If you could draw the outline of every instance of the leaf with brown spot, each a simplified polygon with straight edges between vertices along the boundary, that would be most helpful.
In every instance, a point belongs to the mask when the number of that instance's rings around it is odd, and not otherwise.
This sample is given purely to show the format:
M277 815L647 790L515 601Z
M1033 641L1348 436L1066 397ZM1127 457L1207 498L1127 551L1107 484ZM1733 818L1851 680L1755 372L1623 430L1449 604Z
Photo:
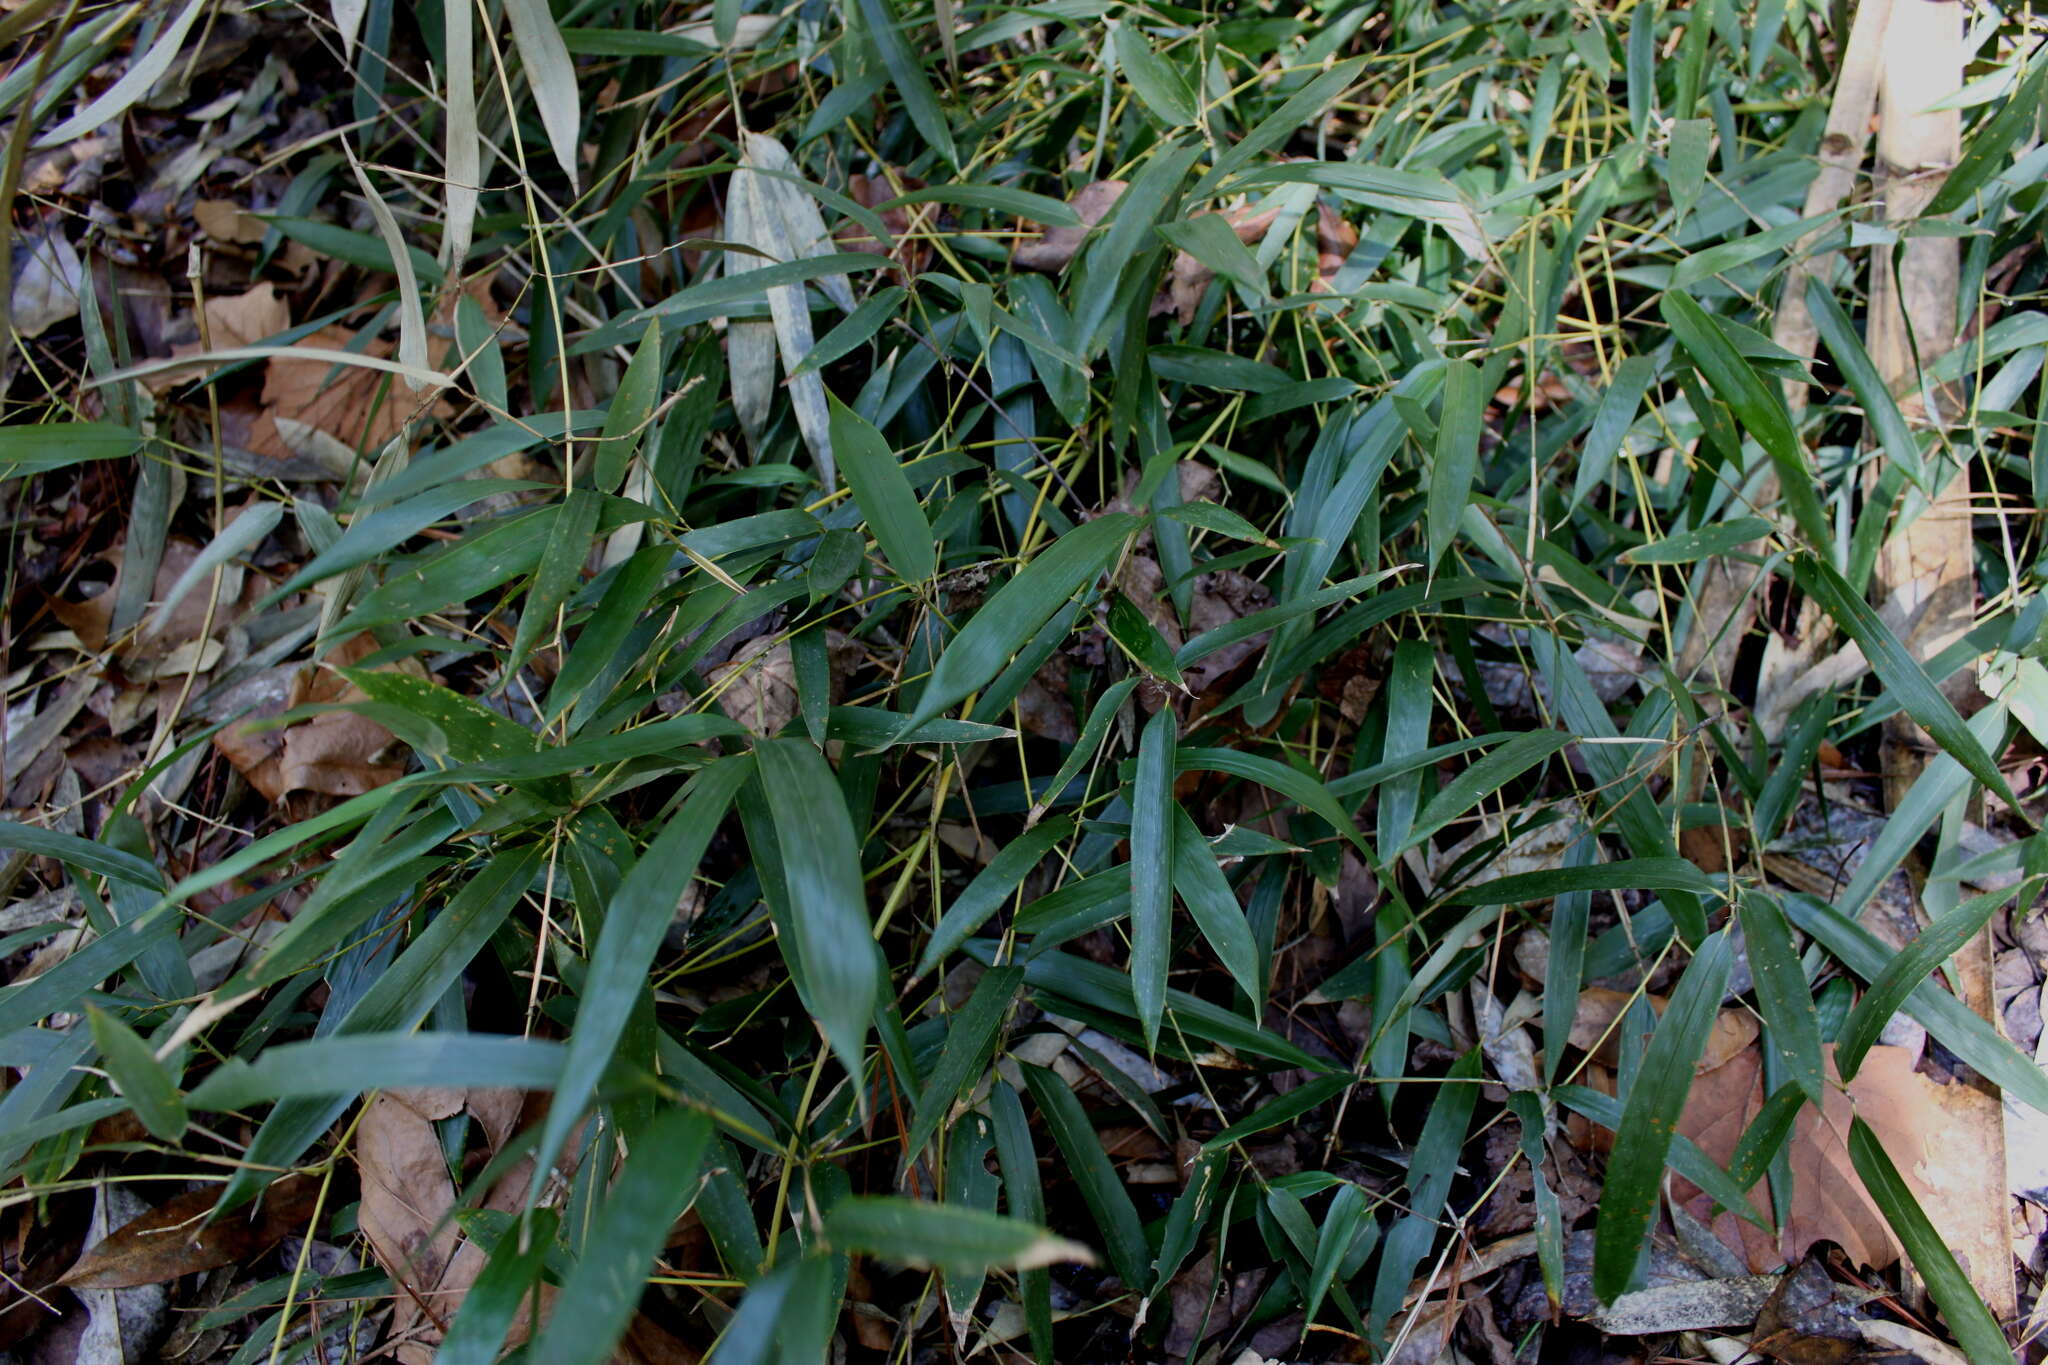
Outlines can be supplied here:
M301 1230L313 1214L321 1181L304 1174L287 1176L272 1184L250 1218L248 1209L209 1224L204 1220L219 1199L218 1187L210 1185L180 1196L117 1229L87 1252L58 1282L71 1288L109 1290L161 1283L182 1276L244 1261L268 1249L286 1235Z

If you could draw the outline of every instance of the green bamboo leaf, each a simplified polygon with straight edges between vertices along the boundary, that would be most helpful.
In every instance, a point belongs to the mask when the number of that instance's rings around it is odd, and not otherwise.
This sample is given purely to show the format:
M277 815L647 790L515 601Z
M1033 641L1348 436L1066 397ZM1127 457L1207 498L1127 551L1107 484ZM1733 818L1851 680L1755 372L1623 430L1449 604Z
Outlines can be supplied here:
M1760 891L1749 891L1740 899L1739 913L1760 1010L1767 1028L1769 1045L1776 1050L1785 1072L1815 1104L1823 1103L1825 1079L1818 1019L1806 977L1780 907L1774 898Z
M1307 1082L1264 1104L1245 1117L1228 1125L1203 1143L1204 1153L1218 1152L1245 1139L1287 1123L1336 1098L1357 1083L1354 1077L1345 1074L1322 1076Z
M2042 61L2036 48L2033 70L2016 86L1998 112L1975 129L1958 163L1950 170L1922 213L1928 217L1943 216L1963 207L1985 184L2002 171L2005 155L2034 125L2048 89L2048 61Z
M1295 383L1293 376L1273 365L1225 352L1191 345L1169 344L1151 347L1146 358L1154 374L1168 381L1225 391L1272 392Z
M782 1265L753 1282L714 1346L713 1357L718 1365L775 1365L779 1362L822 1359L827 1353L809 1329L821 1307L830 1315L838 1312L840 1276L834 1273L834 1257L809 1254Z
M903 468L879 430L834 397L829 397L831 443L855 501L892 567L905 581L922 582L937 573L931 529Z
M990 1111L1007 1206L1011 1216L1027 1223L1043 1223L1045 1212L1036 1154L1027 1119L1015 1090L999 1078L990 1087ZM1036 1365L1052 1365L1053 1355L1050 1275L1043 1267L1022 1269L1018 1276L1020 1295Z
M1876 613L1824 559L1804 554L1793 559L1794 574L1801 587L1814 598L1857 645L1899 706L1986 789L2018 809L2018 802L1989 752L1911 653Z
M239 1110L270 1101L282 1101L257 1136L264 1151L280 1150L286 1131L310 1144L357 1095L369 1090L432 1087L459 1075L466 1084L546 1091L559 1079L565 1050L561 1045L534 1039L485 1034L378 1031L335 1035L313 1041L270 1046L253 1063L231 1057L185 1096L188 1109L203 1112ZM303 1124L280 1123L280 1115L298 1115L298 1101L321 1100L314 1108L324 1121L305 1134ZM232 1182L222 1199L222 1211L232 1208L238 1182ZM266 1182L252 1178L251 1195Z
M1832 558L1832 525L1819 494L1807 458L1777 382L1762 375L1741 356L1705 311L1688 295L1673 290L1662 295L1660 307L1664 319L1717 395L1731 407L1746 433L1756 440L1776 467L1784 497L1794 519L1815 552L1824 558Z
M1561 1066L1581 991L1591 907L1591 889L1571 889L1555 897L1549 928L1549 952L1546 966L1543 1001L1544 1080L1554 1084ZM1598 861L1597 838L1582 834L1567 851L1562 866L1576 871Z
M1478 1096L1482 1058L1474 1047L1453 1063L1434 1099L1408 1163L1406 1213L1395 1222L1382 1249L1371 1301L1371 1315L1375 1325L1383 1325L1401 1305L1413 1275L1435 1240L1438 1218L1449 1195Z
M594 455L593 476L597 492L616 493L623 483L630 460L638 448L659 402L661 385L662 341L659 317L649 318L644 334L613 395Z
M1634 424L1643 398L1657 374L1657 364L1650 356L1637 355L1626 358L1617 368L1606 391L1602 394L1581 446L1571 503L1575 507L1605 482L1630 427Z
M1534 1091L1520 1090L1509 1093L1508 1100L1520 1127L1520 1149L1529 1166L1538 1243L1539 1270L1552 1313L1560 1311L1564 1294L1564 1224L1557 1196L1543 1170L1549 1154L1544 1143L1547 1100Z
M1620 558L1628 564L1684 564L1711 557L1727 555L1752 542L1767 536L1774 528L1767 519L1756 517L1740 517L1680 533L1624 551Z
M2012 899L2018 889L1992 891L1970 899L1934 921L1888 963L1852 1011L1836 1039L1835 1063L1843 1083L1852 1082L1866 1054L1893 1015L1928 977L1973 938L1996 911Z
M551 521L533 578L520 609L519 621L510 654L502 672L508 687L546 631L555 630L560 612L581 582L584 565L589 558L603 502L591 488L571 489Z
M1042 817L1048 801L1055 799L1071 785L1083 767L1092 761L1099 749L1111 723L1141 679L1132 675L1106 689L1092 706L1078 738L1046 789L1047 796L1034 804L1029 818L1034 821Z
M920 135L950 165L957 169L962 165L951 131L951 126L926 75L920 54L907 42L890 0L858 0L858 9L864 21L865 28L903 102L903 108Z
M1713 132L1712 120L1684 118L1673 123L1666 167L1666 182L1672 199L1675 221L1682 225L1697 200L1704 183Z
M525 1358L534 1365L592 1365L607 1360L638 1308L647 1278L675 1222L695 1199L704 1157L715 1135L709 1119L692 1109L666 1109L642 1130L629 1134L626 1166L598 1209L583 1243L583 1254L561 1283L562 1304L574 1309L554 1314Z
M869 1023L882 996L883 974L867 911L857 836L833 771L820 752L806 740L780 739L759 742L754 749L759 778L777 836L793 932L776 935L804 994L804 1002L847 1071L858 1077Z
M1195 99L1185 80L1174 66L1154 52L1141 33L1123 24L1112 24L1111 39L1117 62L1141 102L1170 129L1184 127L1196 121Z
M1209 212L1180 221L1158 223L1155 228L1160 237L1222 278L1232 281L1256 299L1268 296L1266 270L1239 237L1236 230L1222 213Z
M1770 1096L1742 1135L1729 1162L1728 1174L1737 1185L1746 1190L1762 1178L1792 1132L1798 1115L1809 1098L1797 1080L1788 1081Z
M1727 932L1711 935L1698 949L1673 992L1626 1100L1608 1168L1597 1224L1594 1257L1594 1289L1601 1301L1610 1302L1630 1288L1656 1210L1664 1166L1698 1060L1703 1052L1721 1002L1732 959Z
M1233 538L1268 546L1276 543L1240 515L1218 504L1205 501L1194 501L1157 509L1158 514L1183 524Z
M1080 227L1084 222L1069 204L1051 197L1011 187L982 184L952 183L916 188L874 206L877 213L923 203L941 203L1005 213L1055 227Z
M741 785L753 775L753 764L745 754L718 760L691 779L676 810L611 894L578 1000L576 1019L567 1041L568 1057L541 1133L535 1157L535 1197L549 1177L556 1156L584 1116L584 1108L618 1048L629 1018L646 987L654 957L675 919L678 902Z
M1137 606L1121 593L1111 593L1103 624L1110 638L1136 663L1148 673L1168 684L1185 689L1184 679L1175 661L1174 651Z
M1175 771L1204 770L1225 773L1243 778L1276 792L1324 819L1373 863L1379 861L1349 814L1324 783L1287 765L1265 757L1229 749L1184 746L1175 753Z
M0 430L0 480L57 469L84 462L126 458L140 450L143 438L139 431L106 421L11 426Z
M119 1020L95 1006L88 1005L87 1012L92 1037L109 1075L150 1134L165 1142L178 1142L189 1122L185 1102L168 1067L156 1057L150 1045Z
M1851 1159L1866 1188L1899 1239L1972 1365L2004 1365L2014 1357L2004 1334L1942 1238L1926 1216L1875 1134L1861 1118L1852 1120L1848 1143Z
M547 0L506 0L505 15L553 154L574 187L578 182L581 163L580 142L582 131L580 92L575 69Z
M487 1263L464 1295L458 1312L436 1354L436 1365L494 1365L507 1334L539 1277L553 1242L559 1216L554 1209L536 1208L528 1215L532 1222L506 1231L491 1250Z
M1382 853L1389 862L1407 849L1419 845L1515 778L1573 743L1573 737L1553 731L1535 731L1513 735L1447 783L1418 815L1414 825L1399 845Z
M1773 1224L1748 1200L1746 1188L1713 1162L1694 1142L1680 1134L1673 1139L1667 1158L1670 1169L1708 1193L1715 1201L1768 1233L1775 1231ZM1561 1103L1613 1132L1618 1132L1625 1113L1621 1102L1608 1094L1577 1085L1559 1085L1553 1088L1552 1095Z
M943 650L902 730L906 733L955 705L994 679L1008 661L1068 600L1098 574L1143 522L1136 515L1111 513L1082 524L1055 541L991 596Z
M1485 400L1478 368L1469 362L1453 360L1445 368L1442 404L1428 489L1427 517L1428 563L1432 569L1439 565L1457 534L1460 517L1470 499L1473 480L1477 470L1479 441Z
M910 1136L902 1157L907 1165L916 1163L934 1134L985 1073L1001 1035L1002 1026L1023 983L1024 969L1008 965L985 971L966 1005L949 1017L945 1045L914 1106Z
M1241 1016L1189 993L1170 988L1166 993L1166 1009L1173 1015L1178 1030L1191 1038L1210 1042L1242 1054L1321 1073L1330 1072L1331 1065ZM1027 961L1027 985L1103 1015L1136 1021L1137 1009L1128 972L1064 953L1048 951ZM989 961L991 943L972 940L966 949L979 960ZM1135 1027L1128 1036L1138 1036Z
M1360 1229L1371 1218L1366 1192L1356 1184L1347 1182L1340 1186L1323 1216L1311 1266L1304 1309L1303 1331L1305 1335L1335 1282L1343 1259L1348 1255Z
M1131 793L1131 972L1139 1020L1148 1051L1155 1047L1164 1006L1171 930L1173 851L1174 846L1173 757L1177 721L1170 707L1161 707L1141 733L1136 774Z
M849 354L874 337L895 316L908 294L902 286L888 286L862 301L858 307L815 344L791 373L792 378L815 372Z
M1520 904L1578 890L1675 890L1701 895L1720 895L1720 889L1692 863L1680 858L1637 858L1579 868L1559 868L1512 875L1456 891L1446 903L1484 906Z
M153 863L134 854L77 836L0 819L0 848L51 858L79 871L137 884L161 886L161 877Z
M1825 282L1816 277L1808 279L1806 303L1819 335L1864 412L1865 419L1889 459L1916 485L1926 491L1926 474L1917 441L1834 292Z
M1020 1069L1033 1097L1104 1240L1110 1266L1127 1285L1144 1285L1151 1257L1140 1220L1126 1187L1118 1176L1077 1096L1055 1072L1036 1066L1023 1064Z
M1937 1040L2002 1090L2048 1114L2048 1074L1954 996L1923 980L1908 994L1903 1007L1908 1014L1925 1026ZM1897 954L1872 933L1830 905L1810 896L1791 894L1783 900L1788 918L1852 971L1866 981L1874 981L1887 970Z
M844 528L833 528L822 535L806 571L807 587L812 607L834 595L862 564L866 549L865 539L857 532Z
M1197 826L1169 796L1172 831L1172 883L1216 957L1251 1001L1263 996L1258 949L1239 901Z
M887 1196L855 1196L838 1201L824 1219L825 1236L838 1248L868 1253L899 1264L960 1272L1002 1267L1025 1269L1060 1264L1093 1264L1093 1255L1085 1246L1055 1236L1030 1222L951 1204L941 1204Z
M336 670L378 707L378 717L421 753L446 757L457 762L480 762L532 755L537 746L536 736L517 722L462 694L404 672L340 668Z
M947 907L923 953L914 975L920 977L931 971L978 930L1008 900L1029 873L1040 864L1053 847L1073 835L1074 821L1062 818L1038 825L1004 846Z

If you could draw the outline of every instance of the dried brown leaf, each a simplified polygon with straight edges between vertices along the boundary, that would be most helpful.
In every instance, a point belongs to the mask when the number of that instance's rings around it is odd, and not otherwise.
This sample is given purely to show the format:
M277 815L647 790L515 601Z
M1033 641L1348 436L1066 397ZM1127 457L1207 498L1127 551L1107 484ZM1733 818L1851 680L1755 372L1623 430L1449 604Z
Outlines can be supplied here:
M76 1289L117 1289L165 1282L181 1276L243 1261L268 1249L284 1236L301 1230L312 1215L321 1183L314 1176L298 1174L274 1182L253 1210L245 1210L210 1223L205 1221L220 1196L217 1187L208 1186L182 1195L124 1225L94 1246L59 1281Z
M1020 240L1012 250L1012 262L1017 266L1051 273L1064 269L1085 243L1091 229L1105 217L1128 187L1126 181L1102 179L1083 187L1068 202L1082 221L1082 226L1043 227L1037 237Z

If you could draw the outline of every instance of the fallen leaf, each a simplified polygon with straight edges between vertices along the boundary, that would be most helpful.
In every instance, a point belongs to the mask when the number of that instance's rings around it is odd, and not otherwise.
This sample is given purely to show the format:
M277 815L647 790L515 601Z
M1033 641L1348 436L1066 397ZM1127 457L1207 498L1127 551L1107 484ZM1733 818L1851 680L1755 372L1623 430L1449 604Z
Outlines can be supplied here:
M765 634L743 643L727 663L710 670L708 681L716 688L719 707L733 720L760 736L775 736L799 713L793 654L789 642Z
M1167 285L1155 299L1151 309L1152 317L1172 312L1184 327L1192 324L1196 310L1214 277L1214 272L1187 251L1176 251L1170 268ZM1224 218L1241 241L1248 246L1262 239L1281 211L1278 206L1255 213L1249 205L1241 204L1224 211Z
M1780 1282L1757 1315L1752 1343L1755 1350L1791 1365L1843 1365L1858 1357L1863 1323L1854 1292L1835 1283L1813 1255L1801 1258Z
M259 244L267 234L268 225L232 201L201 199L194 204L193 215L209 237L218 242L247 245Z
M1781 1235L1776 1247L1728 1214L1713 1222L1714 1231L1756 1265L1797 1260L1819 1241L1833 1241L1855 1264L1882 1271L1897 1262L1901 1251L1881 1213L1865 1193L1843 1142L1852 1118L1861 1117L1876 1133L1929 1218L1959 1252L1953 1230L1974 1224L1976 1204L1995 1190L2004 1215L2004 1182L1980 1171L1982 1145L1970 1137L1986 1111L1963 1083L1944 1085L1916 1070L1911 1050L1881 1045L1872 1047L1854 1081L1844 1090L1834 1077L1832 1045L1824 1050L1830 1079L1824 1110L1802 1109L1786 1149L1792 1175L1793 1205L1780 1219ZM1727 1062L1697 1076L1677 1129L1725 1166L1745 1128L1762 1103L1761 1064L1754 1048L1746 1048ZM1686 1181L1673 1177L1673 1198L1704 1219L1711 1202ZM1772 1208L1767 1185L1760 1184L1751 1191L1760 1210Z
M10 297L10 320L16 333L25 338L34 338L50 327L79 315L83 268L76 251L68 239L54 229L30 241L26 256L17 262Z
M1660 1333L1743 1326L1752 1322L1778 1283L1776 1275L1753 1275L1736 1278L1712 1279L1663 1285L1620 1295L1612 1303L1601 1306L1587 1319L1600 1330L1620 1335L1650 1335Z
M209 573L173 608L159 631L133 633L117 643L124 670L137 681L177 669L164 667L180 647L196 641L209 622L209 591L215 580ZM79 643L94 654L106 651L117 589L113 587L82 601L52 600L51 613L77 636ZM230 561L219 576L212 612L212 638L217 639L238 621L249 578L241 566ZM166 542L149 596L152 603L163 601L199 554L202 547L184 536L173 536ZM118 569L124 552L119 546L102 557Z
M273 1182L257 1205L210 1223L204 1220L220 1198L218 1188L210 1185L179 1196L127 1222L87 1250L59 1282L77 1289L116 1289L164 1282L177 1277L243 1261L263 1252L285 1236L302 1230L316 1203L321 1181L298 1173Z
M1052 273L1063 270L1085 243L1092 228L1103 219L1128 187L1126 182L1119 180L1101 180L1083 187L1067 202L1083 222L1078 226L1040 227L1039 236L1019 240L1012 251L1012 262L1020 267Z
M259 793L275 804L295 792L307 791L333 797L356 796L403 777L404 765L388 756L396 738L382 725L355 711L334 711L315 715L284 730L260 728L254 723L300 705L331 703L361 695L331 669L307 667L276 670L285 680L250 716L214 735L213 745ZM330 656L337 664L350 665L379 648L373 637L363 634L343 643Z
M154 1358L154 1348L168 1325L169 1292L160 1284L148 1283L122 1289L73 1288L88 1311L88 1320L70 1355L71 1365L136 1365ZM98 1190L88 1242L88 1252L124 1226L147 1213L147 1205L125 1184L102 1184Z

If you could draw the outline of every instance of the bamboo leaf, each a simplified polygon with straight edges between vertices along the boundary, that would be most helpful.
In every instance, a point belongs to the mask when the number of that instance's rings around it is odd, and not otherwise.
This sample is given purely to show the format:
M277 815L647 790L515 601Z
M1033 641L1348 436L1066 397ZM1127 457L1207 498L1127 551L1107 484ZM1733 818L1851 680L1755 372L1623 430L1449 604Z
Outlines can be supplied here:
M1662 1175L1677 1123L1691 1085L1694 1069L1711 1033L1733 958L1726 930L1710 936L1696 952L1672 994L1624 1105L1599 1210L1594 1255L1594 1289L1601 1301L1610 1302L1633 1286L1641 1253L1658 1206Z

